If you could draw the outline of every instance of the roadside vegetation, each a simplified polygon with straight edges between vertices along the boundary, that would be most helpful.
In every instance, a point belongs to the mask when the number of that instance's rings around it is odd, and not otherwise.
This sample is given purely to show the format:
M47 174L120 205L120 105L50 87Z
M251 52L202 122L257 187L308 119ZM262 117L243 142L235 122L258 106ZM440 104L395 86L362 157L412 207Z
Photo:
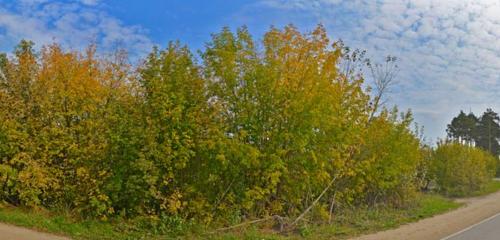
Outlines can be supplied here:
M229 231L215 232L203 226L171 225L165 228L163 233L152 231L150 222L138 220L114 219L106 222L95 220L75 220L72 216L60 213L3 206L0 210L0 221L16 225L53 233L69 236L75 239L111 239L115 240L130 239L169 239L176 235L188 239L303 239L343 239L354 236L396 227L402 224L415 221L457 208L462 205L447 198L433 194L419 194L413 205L400 209L385 206L363 207L345 209L327 224L307 223L294 231L284 234L272 231L273 226L268 223L250 225L244 228L239 228Z
M458 143L440 143L434 152L433 155L430 173L434 174L439 193L448 196L457 197L475 195L473 193L485 191L489 183L496 172L496 165L498 160L488 153L478 148L462 145Z
M165 49L156 48L137 66L131 65L124 51L99 56L94 45L83 51L66 50L55 43L36 51L32 42L22 41L10 56L0 55L0 196L4 206L0 212L0 220L84 239L123 239L180 237L193 238L236 238L263 234L275 238L310 236L321 237L325 232L339 238L391 227L459 207L456 203L436 195L461 196L490 191L489 185L499 162L486 151L462 143L460 135L433 148L424 143L419 129L414 130L412 113L385 106L385 95L397 74L396 58L389 56L380 64L367 60L363 51L352 50L339 41L332 42L321 25L309 33L301 33L291 25L282 29L271 28L260 42L255 42L245 27L233 32L226 28L214 35L199 56L193 56L188 47L172 41Z

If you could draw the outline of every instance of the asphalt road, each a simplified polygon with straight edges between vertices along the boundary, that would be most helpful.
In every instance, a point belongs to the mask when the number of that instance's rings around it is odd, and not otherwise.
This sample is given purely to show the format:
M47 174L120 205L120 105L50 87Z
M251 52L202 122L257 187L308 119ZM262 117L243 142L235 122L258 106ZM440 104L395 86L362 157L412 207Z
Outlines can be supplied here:
M444 240L500 240L500 213L489 218L456 233L448 237L441 239Z

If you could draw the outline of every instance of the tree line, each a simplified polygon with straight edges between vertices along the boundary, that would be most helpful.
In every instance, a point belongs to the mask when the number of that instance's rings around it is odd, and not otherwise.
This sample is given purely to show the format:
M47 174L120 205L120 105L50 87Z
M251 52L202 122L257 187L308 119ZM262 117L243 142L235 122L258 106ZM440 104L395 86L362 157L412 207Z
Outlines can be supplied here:
M472 143L495 156L500 156L500 147L499 143L500 135L500 127L499 123L500 119L497 113L492 110L489 107L479 118L472 113L466 114L462 111L457 116L453 118L450 124L448 124L447 131L449 137L456 140L460 139Z
M428 181L435 181L442 169L447 169L449 151L437 152L424 144L412 128L412 113L383 107L383 93L395 76L380 73L381 66L392 68L395 59L390 57L381 65L370 63L361 51L349 49L342 42L330 40L322 26L303 34L291 25L282 29L272 28L256 43L245 27L233 32L227 28L215 34L198 57L178 42L172 42L164 49L154 48L141 64L132 67L123 51L105 55L97 54L95 45L83 51L66 50L55 43L36 51L32 42L22 40L10 57L0 54L0 199L11 204L36 208L65 209L77 216L104 219L112 217L147 217L156 221L176 219L226 225L264 216L278 216L288 220L306 214L308 218L327 220L343 207L381 204L398 207L408 205ZM481 152L474 158L485 163L477 166L474 171L482 173L481 184L488 178L491 159ZM375 81L374 88L365 88L362 67L370 67L374 76L386 76Z

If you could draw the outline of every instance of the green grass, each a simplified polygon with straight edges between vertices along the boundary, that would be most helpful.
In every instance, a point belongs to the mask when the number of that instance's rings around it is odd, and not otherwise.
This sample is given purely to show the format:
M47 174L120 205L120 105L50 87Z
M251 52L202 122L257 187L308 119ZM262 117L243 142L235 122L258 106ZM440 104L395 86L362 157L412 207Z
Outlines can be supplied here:
M50 214L45 211L40 211L28 210L6 206L2 206L0 209L0 222L2 222L55 234L68 236L74 239L99 239L108 240L135 239L155 239L155 236L150 236L148 232L134 231L129 223L118 223L90 220L76 221L62 215Z
M189 239L223 239L227 240L238 239L311 239L319 240L324 239L343 239L359 235L397 227L402 224L415 221L457 208L461 205L440 195L422 194L415 199L415 206L402 209L384 207L372 208L358 208L345 210L340 214L334 217L332 224L314 224L304 225L296 231L287 235L279 234L273 231L270 226L249 226L243 229L237 229L230 232L215 234L209 234L200 230L183 235L182 238ZM138 222L118 221L103 222L99 221L75 221L70 218L41 211L31 211L5 206L0 208L0 221L38 230L63 235L69 236L75 239L111 239L115 240L128 239L168 239L168 237L156 235L146 226L141 226ZM498 189L500 184L496 184L488 189Z

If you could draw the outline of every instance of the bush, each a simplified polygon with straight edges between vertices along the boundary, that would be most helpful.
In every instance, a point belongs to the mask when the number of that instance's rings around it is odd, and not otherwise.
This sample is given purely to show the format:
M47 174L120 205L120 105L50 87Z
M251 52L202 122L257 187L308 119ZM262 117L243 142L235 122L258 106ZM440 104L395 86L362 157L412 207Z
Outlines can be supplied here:
M457 143L448 142L444 143L440 143L434 153L430 170L435 178L439 191L448 196L465 196L473 194L473 192L480 190L485 187L488 182L494 177L496 169L496 159L488 153L478 148L468 146Z
M372 205L382 202L386 204L400 206L413 199L418 189L417 182L417 169L422 162L423 156L419 140L408 128L412 121L412 117L410 111L402 115L400 120L397 119L397 110L390 113L384 111L381 115L373 120L368 128L365 142L359 155L359 160L365 163L361 168L363 171L363 181L365 185L362 193L364 197L362 202Z

